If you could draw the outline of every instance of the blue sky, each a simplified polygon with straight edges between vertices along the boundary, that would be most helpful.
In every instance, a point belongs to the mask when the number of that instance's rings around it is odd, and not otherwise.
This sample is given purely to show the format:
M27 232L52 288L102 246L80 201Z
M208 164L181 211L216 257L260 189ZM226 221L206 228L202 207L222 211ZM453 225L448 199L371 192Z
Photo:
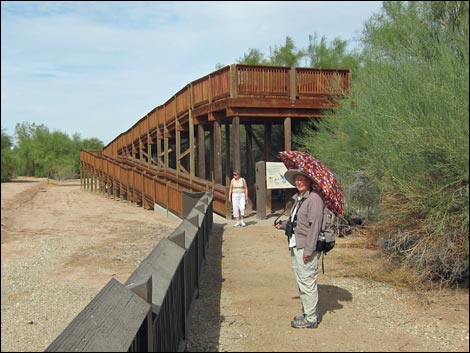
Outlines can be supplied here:
M298 49L307 48L310 35L326 36L328 42L337 37L351 41L350 48L354 48L367 20L380 10L382 2L376 1L301 1L297 2L265 1L206 2L202 1L105 2L57 1L1 1L1 126L6 133L13 137L15 124L25 122L43 124L52 131L58 130L68 134L78 133L83 138L98 138L106 145L154 108L164 103L187 84L215 70L217 64L229 65L234 63L252 48L258 49L269 56L270 48L283 46L287 35L293 39Z

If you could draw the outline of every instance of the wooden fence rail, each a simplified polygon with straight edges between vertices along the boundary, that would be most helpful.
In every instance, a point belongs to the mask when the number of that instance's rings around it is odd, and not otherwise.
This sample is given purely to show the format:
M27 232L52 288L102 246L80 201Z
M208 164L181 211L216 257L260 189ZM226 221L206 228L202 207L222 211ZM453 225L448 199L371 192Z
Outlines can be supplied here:
M177 175L175 171L171 169L149 167L145 164L126 158L115 159L100 153L100 151L80 151L81 167L81 187L96 192L105 193L110 197L137 203L148 209L153 209L156 204L182 218L183 213L183 191L202 192L211 191L213 195L214 211L219 214L225 214L227 188L203 179L182 174Z
M163 239L140 264L123 285L113 278L108 283L88 305L71 322L61 334L45 350L49 352L126 352L156 352L185 351L186 347L189 321L193 304L199 290L201 272L205 261L207 248L213 222L212 192L196 193L184 192L183 219L181 223L168 237Z

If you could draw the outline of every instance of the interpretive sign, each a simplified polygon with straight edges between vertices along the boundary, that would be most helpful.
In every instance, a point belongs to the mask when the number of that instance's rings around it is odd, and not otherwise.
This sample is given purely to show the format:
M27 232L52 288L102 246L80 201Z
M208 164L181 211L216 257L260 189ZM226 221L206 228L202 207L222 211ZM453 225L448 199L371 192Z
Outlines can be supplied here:
M267 189L277 189L294 188L293 184L292 186L285 178L284 173L288 170L282 162L266 162L266 181Z

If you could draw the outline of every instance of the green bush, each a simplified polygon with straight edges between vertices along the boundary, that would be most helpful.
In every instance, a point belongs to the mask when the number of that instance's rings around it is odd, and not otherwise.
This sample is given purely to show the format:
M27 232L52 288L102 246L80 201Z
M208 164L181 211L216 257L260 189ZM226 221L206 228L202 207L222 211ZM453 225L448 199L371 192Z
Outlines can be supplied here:
M363 171L380 192L380 214L381 244L385 252L396 259L399 264L412 267L421 275L423 281L438 281L447 285L468 285L469 183L469 98L468 2L440 2L436 5L430 2L385 2L385 12L373 18L366 27L364 38L364 60L362 69L354 77L350 101L341 102L342 106L335 116L315 124L316 133L309 129L299 138L301 144L342 176L346 191L347 206L352 205L350 191L358 171Z

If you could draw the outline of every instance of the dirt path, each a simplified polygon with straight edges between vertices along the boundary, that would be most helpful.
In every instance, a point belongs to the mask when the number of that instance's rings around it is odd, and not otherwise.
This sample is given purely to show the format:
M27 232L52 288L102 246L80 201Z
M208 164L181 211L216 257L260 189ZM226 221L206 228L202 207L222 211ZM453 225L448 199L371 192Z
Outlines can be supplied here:
M289 327L290 319L300 311L300 303L289 264L289 256L284 236L271 226L272 220L258 220L255 216L247 217L247 228L232 228L233 222L214 215L214 229L209 248L200 293L193 310L188 347L192 351L468 351L469 308L467 291L447 291L418 293L397 289L387 285L351 276L349 269L359 262L372 271L375 264L373 251L350 247L354 237L342 238L337 246L325 259L325 274L319 274L320 313L323 319L317 330L297 330ZM1 351L43 351L113 276L123 283L153 247L179 224L179 220L160 212L144 210L131 204L118 202L81 190L78 182L56 185L41 181L26 179L20 182L2 184L2 230Z

